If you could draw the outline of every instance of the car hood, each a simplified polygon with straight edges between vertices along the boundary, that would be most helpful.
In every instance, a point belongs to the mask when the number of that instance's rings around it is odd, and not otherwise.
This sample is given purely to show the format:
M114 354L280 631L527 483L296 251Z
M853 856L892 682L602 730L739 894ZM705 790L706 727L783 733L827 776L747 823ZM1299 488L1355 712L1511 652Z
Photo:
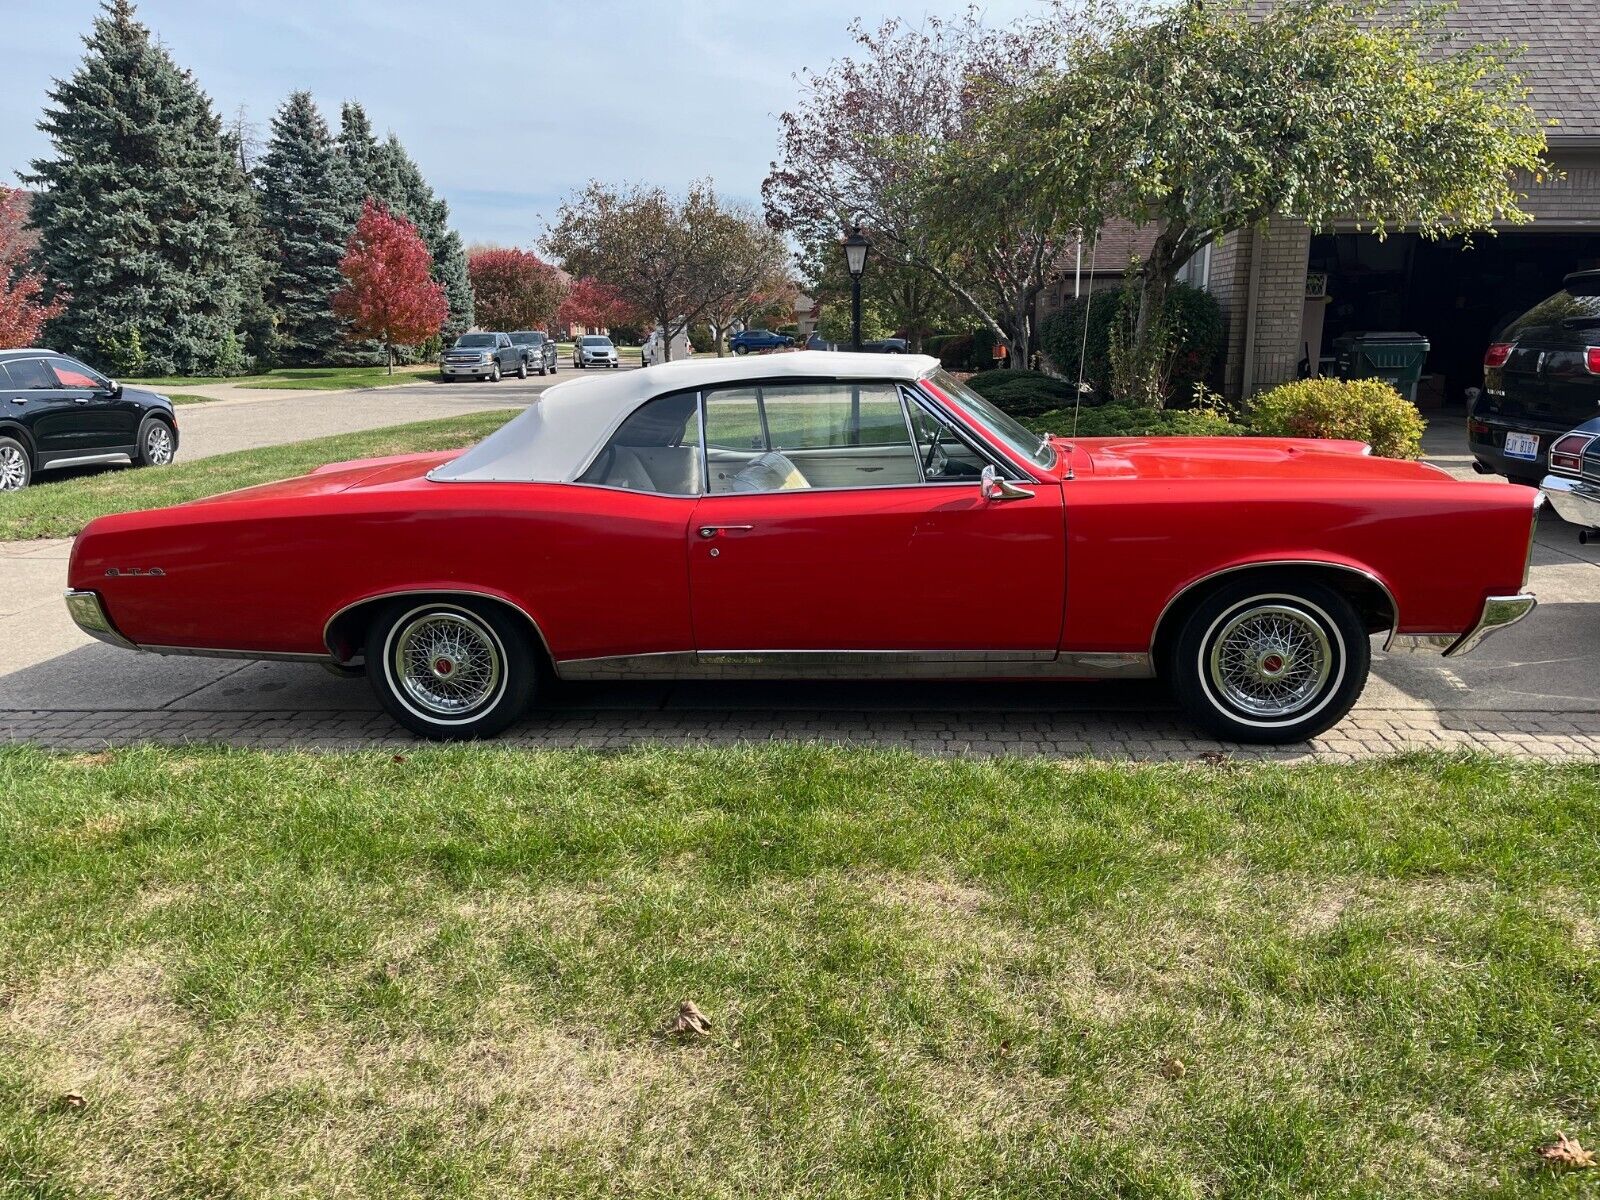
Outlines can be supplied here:
M168 396L148 389L131 387L123 385L123 400L130 400L146 406L167 407L172 407L172 402Z
M1365 443L1332 439L1220 438L1162 437L1158 438L1080 438L1068 443L1089 456L1095 478L1132 478L1166 480L1395 480L1440 481L1448 476L1421 463L1372 456Z

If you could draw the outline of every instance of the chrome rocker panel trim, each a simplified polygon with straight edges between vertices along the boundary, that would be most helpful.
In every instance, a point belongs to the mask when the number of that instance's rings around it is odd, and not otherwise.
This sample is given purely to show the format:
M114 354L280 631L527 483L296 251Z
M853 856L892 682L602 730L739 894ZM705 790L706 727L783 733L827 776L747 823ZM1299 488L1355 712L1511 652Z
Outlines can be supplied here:
M997 679L1047 678L1064 679L1153 678L1151 658L1146 653L1017 651L726 650L699 652L687 651L561 660L554 664L560 679L576 681L611 680L838 679Z
M1563 521L1581 528L1600 528L1600 487L1582 480L1553 475L1546 475L1540 484L1540 492L1549 502Z

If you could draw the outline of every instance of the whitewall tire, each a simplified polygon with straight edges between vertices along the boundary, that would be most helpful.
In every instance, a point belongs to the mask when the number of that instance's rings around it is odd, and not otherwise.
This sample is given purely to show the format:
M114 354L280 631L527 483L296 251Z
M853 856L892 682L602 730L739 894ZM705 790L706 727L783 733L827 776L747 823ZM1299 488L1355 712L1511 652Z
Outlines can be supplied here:
M1321 584L1301 580L1279 584L1250 580L1224 585L1203 600L1182 624L1167 664L1167 673L1177 697L1195 723L1228 740L1274 744L1301 741L1326 731L1349 712L1364 688L1370 666L1370 644L1364 622L1347 599Z
M462 740L494 736L522 716L532 701L538 678L538 661L526 629L509 610L493 602L443 597L433 600L411 597L383 606L374 616L365 642L367 675L382 705L399 723L420 736L436 740Z

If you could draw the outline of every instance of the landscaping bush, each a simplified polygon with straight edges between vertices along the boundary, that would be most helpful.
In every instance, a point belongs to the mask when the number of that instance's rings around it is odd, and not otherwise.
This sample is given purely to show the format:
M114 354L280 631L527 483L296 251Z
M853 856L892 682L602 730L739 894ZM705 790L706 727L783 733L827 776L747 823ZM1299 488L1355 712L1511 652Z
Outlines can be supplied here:
M1416 408L1389 384L1376 378L1347 381L1321 378L1303 380L1278 386L1257 397L1251 406L1250 423L1256 433L1266 436L1309 437L1359 440L1370 444L1375 455L1412 460L1421 457L1421 440L1424 424Z
M1033 370L1021 369L989 369L975 374L966 381L969 386L1006 412L1018 418L1030 417L1072 405L1075 385Z
M946 369L962 371L969 370L973 347L973 338L971 334L951 335L942 345L938 353L941 363Z
M1118 399L1109 393L1110 376L1109 347L1112 324L1120 316L1125 294L1120 287L1093 292L1091 305L1089 295L1067 300L1061 310L1046 318L1040 329L1040 346L1062 375L1076 382L1084 334L1084 313L1089 312L1089 328L1084 379L1095 387L1096 403ZM1169 290L1166 307L1167 318L1177 341L1166 402L1181 405L1188 403L1196 384L1207 382L1222 350L1225 331L1220 305L1210 293L1180 282Z
M1176 436L1242 436L1252 432L1247 427L1232 421L1225 415L1212 409L1174 409L1160 410L1116 404L1108 404L1095 407L1084 406L1077 414L1076 437ZM1074 414L1070 406L1026 419L1025 423L1038 432L1065 436L1074 434Z

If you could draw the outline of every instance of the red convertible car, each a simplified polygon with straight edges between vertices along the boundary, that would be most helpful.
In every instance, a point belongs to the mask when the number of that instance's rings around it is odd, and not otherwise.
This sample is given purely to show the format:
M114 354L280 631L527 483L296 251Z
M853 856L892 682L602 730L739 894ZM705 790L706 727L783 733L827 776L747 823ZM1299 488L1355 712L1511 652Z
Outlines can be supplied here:
M1281 439L1040 439L923 357L813 353L681 363L562 384L470 450L332 464L305 477L91 523L74 545L67 602L80 627L107 643L157 653L314 660L367 674L386 708L407 728L436 739L493 735L523 714L543 680L743 678L1082 680L1163 676L1196 722L1229 739L1270 742L1304 739L1338 722L1364 688L1375 633L1386 649L1461 654L1535 605L1525 592L1537 493L1496 483L1458 481L1429 466L1374 457L1362 443Z

